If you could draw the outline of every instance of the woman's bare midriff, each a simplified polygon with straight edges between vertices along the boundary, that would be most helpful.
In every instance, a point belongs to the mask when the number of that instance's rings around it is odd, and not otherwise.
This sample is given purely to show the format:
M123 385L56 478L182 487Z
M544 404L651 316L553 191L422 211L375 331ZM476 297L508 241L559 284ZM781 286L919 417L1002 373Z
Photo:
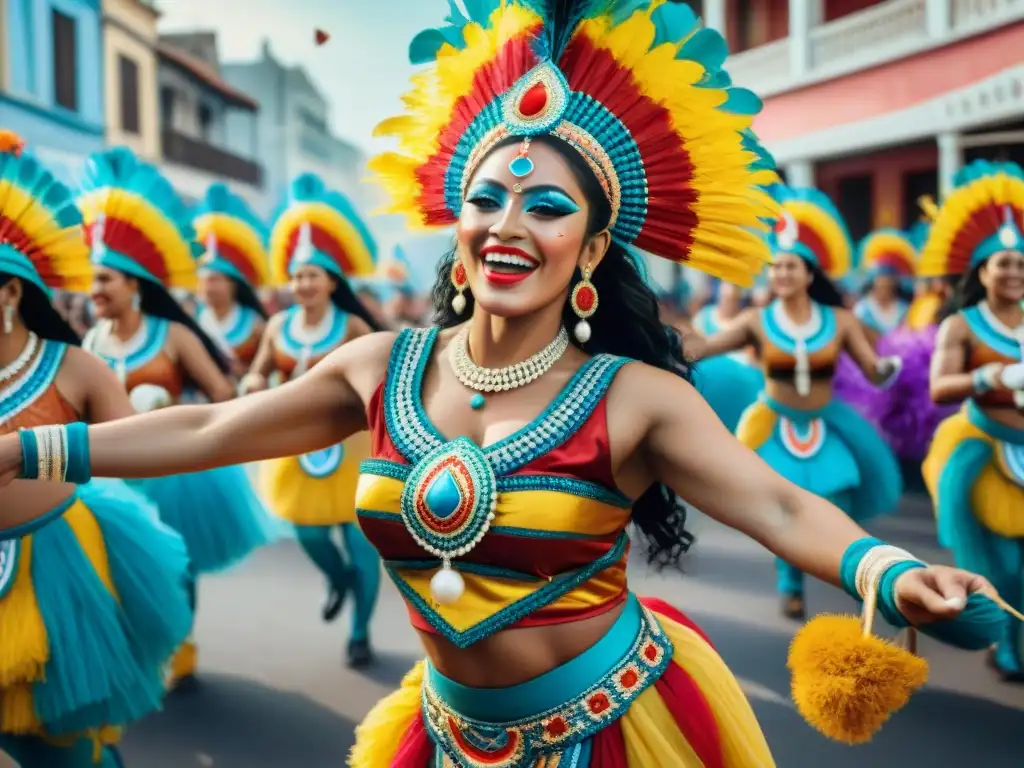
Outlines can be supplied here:
M994 407L981 408L983 412L994 421L1002 425L1018 430L1024 430L1024 412L1014 407Z
M10 529L31 521L53 509L70 498L75 491L75 486L70 484L32 481L15 481L0 491L0 531Z
M765 392L770 399L784 406L797 410L815 410L826 406L832 398L832 385L830 380L812 380L810 392L807 396L802 396L798 393L794 384L784 383L778 380L768 379L765 384Z
M504 630L478 642L467 648L459 648L438 635L422 631L418 633L431 663L443 675L463 685L478 688L503 688L531 680L571 660L590 648L604 636L622 612L623 608L620 604L606 613L575 622Z

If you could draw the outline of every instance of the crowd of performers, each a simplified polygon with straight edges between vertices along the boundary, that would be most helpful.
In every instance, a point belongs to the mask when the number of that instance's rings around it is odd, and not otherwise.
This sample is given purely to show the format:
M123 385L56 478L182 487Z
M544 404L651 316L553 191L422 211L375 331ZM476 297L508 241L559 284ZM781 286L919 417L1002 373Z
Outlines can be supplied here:
M405 101L410 113L381 125L401 146L372 162L400 211L422 226L456 226L455 248L440 264L429 328L402 254L380 259L373 236L349 200L312 175L298 177L268 224L219 183L197 207L186 206L158 170L120 147L90 157L80 189L64 186L14 134L0 134L0 491L0 748L24 767L123 765L116 748L122 728L158 709L165 694L195 677L198 657L192 634L200 575L224 570L289 531L326 581L325 621L352 603L345 661L357 669L373 662L370 628L383 569L401 592L428 656L366 717L349 761L356 768L472 766L771 768L773 759L747 700L708 639L679 609L629 592L625 565L633 540L660 566L677 564L690 542L680 497L758 540L776 555L783 613L804 619L804 572L834 582L865 605L865 625L807 624L790 654L797 707L826 736L862 742L925 681L924 662L871 636L873 611L961 649L986 650L1002 680L1023 679L1021 626L1010 615L1024 609L1024 171L1010 164L972 163L914 231L879 230L855 245L836 207L818 190L785 188L749 127L761 104L724 74L725 45L680 3L489 2L416 37L410 57L434 68ZM930 566L865 534L857 524L895 510L915 462L935 503L938 538L963 570ZM711 303L697 311L681 291L658 295L633 247L719 278ZM864 676L876 658L894 695L837 680L849 651Z

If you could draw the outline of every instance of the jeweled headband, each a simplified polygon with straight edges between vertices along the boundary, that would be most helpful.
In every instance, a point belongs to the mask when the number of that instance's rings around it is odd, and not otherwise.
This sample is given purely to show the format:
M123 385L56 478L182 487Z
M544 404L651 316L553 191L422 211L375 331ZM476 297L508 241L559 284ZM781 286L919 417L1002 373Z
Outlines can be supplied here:
M657 0L479 0L467 17L453 11L447 27L420 32L409 49L412 62L431 66L413 77L413 89L404 97L409 113L382 122L376 134L397 137L399 150L375 157L370 165L392 196L388 211L408 214L414 226L448 226L458 221L468 182L478 164L495 146L511 137L523 140L508 169L519 180L531 174L530 139L542 135L555 136L578 151L601 185L611 208L610 234L619 242L748 286L771 255L763 236L779 209L764 188L777 180L773 163L749 129L762 104L750 91L734 87L721 66L726 58L726 44L718 33L703 28L688 6Z

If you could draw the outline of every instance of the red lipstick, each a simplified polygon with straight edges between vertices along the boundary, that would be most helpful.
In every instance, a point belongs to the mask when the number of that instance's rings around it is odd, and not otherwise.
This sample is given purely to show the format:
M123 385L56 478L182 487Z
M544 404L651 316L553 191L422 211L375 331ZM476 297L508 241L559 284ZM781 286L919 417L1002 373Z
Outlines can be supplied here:
M487 263L485 259L487 254L501 254L517 256L527 261L535 267L539 266L539 262L535 257L516 247L500 245L491 245L483 248L480 252L482 264L482 272L486 280L495 287L508 287L520 283L532 274L533 269L507 272L495 269L493 265Z

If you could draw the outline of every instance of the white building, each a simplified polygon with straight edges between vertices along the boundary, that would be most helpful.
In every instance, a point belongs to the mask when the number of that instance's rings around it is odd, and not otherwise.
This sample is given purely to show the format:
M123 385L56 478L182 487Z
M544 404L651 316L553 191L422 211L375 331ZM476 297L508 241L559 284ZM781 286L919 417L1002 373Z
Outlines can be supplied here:
M161 128L161 169L187 203L199 202L212 182L225 182L258 211L266 211L270 203L264 187L264 172L259 160L258 115L261 107L255 99L225 82L219 73L216 38L212 32L161 36L157 49L159 101Z

